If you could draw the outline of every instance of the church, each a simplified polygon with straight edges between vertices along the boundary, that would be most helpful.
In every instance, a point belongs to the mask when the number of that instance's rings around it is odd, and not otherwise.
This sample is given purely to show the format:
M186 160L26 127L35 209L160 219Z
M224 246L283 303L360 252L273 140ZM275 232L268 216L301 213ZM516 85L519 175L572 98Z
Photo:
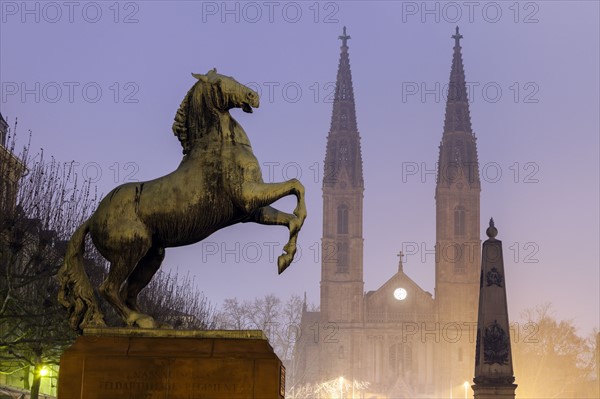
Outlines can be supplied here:
M399 398L464 397L466 382L471 383L474 371L475 343L480 273L480 184L476 140L471 124L460 42L462 36L456 27L445 119L440 146L435 196L436 212L435 295L423 290L404 272L401 259L396 273L375 291L364 292L363 259L363 200L364 186L360 140L358 129L346 29L340 37L341 49L331 123L327 141L323 187L323 219L320 303L320 311L308 311L305 302L301 322L301 334L296 344L292 384L296 387L331 380L348 381L361 390L347 395L358 398Z

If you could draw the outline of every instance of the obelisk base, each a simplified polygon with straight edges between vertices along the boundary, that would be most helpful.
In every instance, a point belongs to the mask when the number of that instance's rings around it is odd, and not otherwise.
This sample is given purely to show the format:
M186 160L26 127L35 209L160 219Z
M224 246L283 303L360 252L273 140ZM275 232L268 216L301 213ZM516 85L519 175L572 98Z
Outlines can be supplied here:
M58 399L193 399L216 398L237 399L283 399L285 391L285 369L261 331L192 331L121 329L89 329L61 356Z
M515 399L515 391L518 385L514 384L507 385L505 384L501 385L485 384L476 384L471 386L474 392L474 399Z

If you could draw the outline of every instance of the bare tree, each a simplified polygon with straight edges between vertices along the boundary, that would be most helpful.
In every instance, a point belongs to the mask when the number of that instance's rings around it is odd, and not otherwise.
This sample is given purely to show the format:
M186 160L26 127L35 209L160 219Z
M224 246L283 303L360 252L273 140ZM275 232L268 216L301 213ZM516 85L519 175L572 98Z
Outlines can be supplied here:
M299 296L293 295L284 302L273 294L262 297L240 302L237 298L226 299L221 310L221 317L225 327L238 330L245 329L258 329L263 330L275 352L286 368L293 381L294 364L293 352L296 341L299 337L300 331L300 321L304 303Z
M96 204L96 197L90 190L90 182L79 182L74 172L72 163L60 164L53 159L46 161L43 151L31 157L27 144L18 157L14 155L15 139L13 134L8 145L1 148L0 181L3 189L0 198L0 307L0 360L4 374L24 370L24 387L31 390L31 398L37 398L41 379L41 371L44 365L57 364L63 349L72 342L74 335L66 323L66 313L57 301L57 285L53 278L61 264L65 243L75 227L85 219ZM33 381L29 387L29 369L33 369Z
M190 329L211 330L219 327L219 319L216 309L202 292L198 292L194 279L189 273L182 277L175 272L166 273L159 271L154 277L148 286L140 293L139 304L149 315L156 319L164 322L177 329Z
M274 347L278 348L278 354L280 358L285 360L288 366L293 359L293 353L296 342L300 334L300 325L302 310L304 303L302 299L296 295L292 295L287 301L281 304L281 307L279 321L279 325L275 330Z
M598 394L598 381L595 376L594 339L587 339L578 335L576 326L572 320L557 320L554 315L551 303L545 303L534 308L526 310L522 315L524 322L521 327L513 330L520 332L514 338L513 353L515 372L517 378L519 397L525 398L578 397L592 397Z
M249 317L250 309L249 311L250 303L248 302L241 302L236 298L230 298L224 300L221 316L224 327L230 329L239 330L250 329L251 323Z

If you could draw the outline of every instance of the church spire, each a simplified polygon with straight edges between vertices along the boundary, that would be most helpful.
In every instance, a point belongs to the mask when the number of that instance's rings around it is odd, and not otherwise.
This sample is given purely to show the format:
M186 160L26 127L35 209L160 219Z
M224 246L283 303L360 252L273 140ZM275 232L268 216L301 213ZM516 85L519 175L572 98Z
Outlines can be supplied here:
M453 58L450 76L450 85L446 109L444 128L439 148L439 155L435 194L436 206L436 282L435 294L439 323L457 323L464 326L477 321L476 303L478 298L480 270L480 250L467 251L466 248L480 248L480 194L481 188L479 174L476 138L471 128L469 109L461 50L461 42L462 36L457 28L455 34L451 36L454 40ZM460 361L461 358L474 359L474 347L468 338L439 351L437 362L440 366L438 392L445 392L448 386L458 386L464 383L464 377L473 373L469 362ZM446 255L459 252L458 256ZM462 250L453 253L457 248Z
M342 42L340 58L338 68L336 84L331 125L331 131L348 132L353 132L357 131L355 107L352 79L348 49L348 41L351 37L346 32L346 28L344 25L343 34L338 37Z
M444 129L444 133L455 132L463 132L472 133L467 91L464 68L462 58L460 40L464 37L459 33L459 28L457 25L456 32L452 37L455 40L453 58L451 70L446 109Z
M323 181L323 225L322 254L334 253L335 260L330 260L327 254L321 258L321 307L320 316L322 322L358 322L362 320L362 309L364 288L363 277L363 200L364 188L360 136L357 128L354 97L348 50L348 42L350 38L344 26L343 33L338 37L341 41L341 52L338 65L336 89L334 99L331 124L327 139ZM336 374L323 376L330 378L341 375L341 371ZM341 367L345 360L340 360Z
M360 138L357 126L354 95L348 48L348 41L351 37L347 33L345 26L342 34L338 37L342 43L337 75L330 131L328 137L325 164L324 187L333 187L340 178L348 180L348 188L363 188L362 159L360 145Z
M479 188L480 184L478 168L478 160L475 135L472 130L466 82L461 50L460 41L463 37L460 33L457 26L455 34L451 36L454 40L453 57L449 83L444 126L438 165L438 177L437 182L438 186L449 186L455 183L465 184L459 181L463 176L470 188Z

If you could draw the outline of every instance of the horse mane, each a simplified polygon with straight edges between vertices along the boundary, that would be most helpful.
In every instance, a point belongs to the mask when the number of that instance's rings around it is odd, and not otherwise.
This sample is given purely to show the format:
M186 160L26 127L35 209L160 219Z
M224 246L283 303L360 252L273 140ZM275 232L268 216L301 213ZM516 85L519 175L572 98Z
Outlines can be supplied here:
M177 110L172 128L174 134L178 139L182 146L184 155L188 154L196 141L206 135L208 128L215 124L219 123L218 113L214 105L220 101L216 98L218 91L211 83L198 80L190 89L182 101L178 110Z

